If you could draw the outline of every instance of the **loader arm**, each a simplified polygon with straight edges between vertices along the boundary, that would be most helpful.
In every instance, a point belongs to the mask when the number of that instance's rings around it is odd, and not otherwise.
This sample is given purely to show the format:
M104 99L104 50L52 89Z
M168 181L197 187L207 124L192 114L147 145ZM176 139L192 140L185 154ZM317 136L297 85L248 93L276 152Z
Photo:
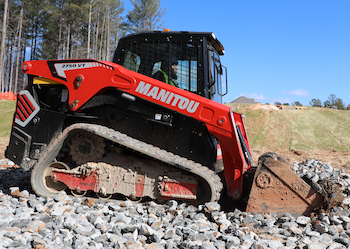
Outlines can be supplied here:
M124 92L126 98L131 101L140 98L153 103L190 117L204 123L211 134L216 137L221 147L223 157L224 171L228 195L237 201L242 196L243 180L243 173L250 169L252 161L250 149L244 124L242 115L232 111L230 107L218 103L198 95L164 83L133 71L128 70L117 64L105 61L85 60L68 60L66 61L58 60L26 61L23 65L23 71L27 74L42 77L57 82L66 86L69 92L68 103L70 111L76 111L84 108L84 104L90 99L104 90L110 88L116 88Z

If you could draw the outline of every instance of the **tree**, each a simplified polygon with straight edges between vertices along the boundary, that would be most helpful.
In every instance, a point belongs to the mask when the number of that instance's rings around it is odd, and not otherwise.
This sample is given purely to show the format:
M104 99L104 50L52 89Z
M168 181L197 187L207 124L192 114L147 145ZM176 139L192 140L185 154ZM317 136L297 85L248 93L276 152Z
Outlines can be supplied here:
M5 83L3 79L4 72L5 52L6 39L7 23L8 4L8 0L5 0L4 11L3 21L2 34L1 46L0 59L0 91L4 90L4 86L3 84Z
M289 106L289 103L283 103L283 105L288 106Z
M66 28L64 14L66 6L66 0L47 0L47 2L44 9L46 14L47 12L50 17L43 21L44 30L43 33L42 54L42 58L49 59L61 59L62 53L63 35L65 31L65 26Z
M19 34L17 47L16 66L15 81L15 85L14 92L17 93L18 82L19 64L19 60L21 48L21 39L23 23L23 18L24 4L22 1L20 16L19 26L19 30L18 32Z
M296 101L292 104L298 106L302 106L302 104L298 101Z
M343 110L347 108L346 105L341 98L337 98L335 94L331 94L328 98L329 99L324 102L324 107L330 106L334 106L338 108L336 109Z
M336 97L336 95L335 94L331 94L328 98L328 99L330 103L330 105L335 105Z
M327 101L324 101L323 106L326 107L331 106L331 102L329 100L325 100Z
M55 58L59 59L90 58L100 60L110 60L118 42L120 37L125 34L122 23L123 22L122 13L124 9L123 1L119 0L45 0L47 3L44 10L51 16L42 22L44 27L41 49L43 59Z
M12 90L15 92L21 91L26 84L27 78L20 69L23 61L31 59L35 60L85 58L87 57L89 27L90 29L90 55L92 59L106 60L110 60L119 40L122 35L126 34L126 29L122 26L123 20L122 13L124 9L122 0L14 0L10 1L6 0L0 0L0 42L2 45L0 58L0 91L8 91Z
M312 99L309 104L311 105L309 106L316 107L322 107L322 103L320 99Z
M166 9L160 8L160 0L130 0L134 7L134 9L127 14L127 29L132 32L144 31L149 30L161 29L164 24L161 20L162 16L166 13Z
M88 43L87 52L87 58L90 58L90 46L91 32L91 28L92 12L92 8L93 0L90 0L89 9L89 14L88 29L88 38L87 45Z
M281 103L277 101L273 104L277 105L281 105Z
M342 110L346 109L346 105L345 104L341 98L336 98L334 104L335 107L336 105L337 109Z

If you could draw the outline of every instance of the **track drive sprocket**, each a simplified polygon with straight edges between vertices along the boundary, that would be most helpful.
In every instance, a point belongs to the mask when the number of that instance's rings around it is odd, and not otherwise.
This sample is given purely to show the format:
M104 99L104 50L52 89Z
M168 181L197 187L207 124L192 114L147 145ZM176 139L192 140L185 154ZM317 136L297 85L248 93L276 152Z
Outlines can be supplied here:
M72 159L77 165L81 165L90 161L96 161L104 155L105 151L105 144L103 138L89 132L84 131L78 133L72 138L70 146L69 146Z

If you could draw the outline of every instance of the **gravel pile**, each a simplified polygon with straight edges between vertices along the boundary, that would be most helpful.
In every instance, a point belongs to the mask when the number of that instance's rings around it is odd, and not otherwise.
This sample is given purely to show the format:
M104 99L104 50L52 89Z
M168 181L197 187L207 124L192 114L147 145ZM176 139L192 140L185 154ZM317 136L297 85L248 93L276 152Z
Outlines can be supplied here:
M7 159L0 159L0 169L3 169L4 167L13 166L15 165L13 162Z
M313 160L308 160L303 162L293 164L293 170L302 177L320 185L326 178L330 181L339 183L344 199L341 204L332 208L328 211L309 217L304 216L296 217L286 214L279 218L275 213L263 214L242 212L237 209L233 212L226 213L220 210L220 205L216 203L210 203L197 207L181 204L175 201L170 201L164 205L160 205L153 202L143 203L133 203L129 201L117 202L110 201L105 203L94 199L72 198L63 191L53 198L44 198L35 196L29 187L29 173L19 169L12 169L4 167L0 174L0 248L180 248L323 248L350 248L350 222L349 197L350 175L335 169L328 164Z

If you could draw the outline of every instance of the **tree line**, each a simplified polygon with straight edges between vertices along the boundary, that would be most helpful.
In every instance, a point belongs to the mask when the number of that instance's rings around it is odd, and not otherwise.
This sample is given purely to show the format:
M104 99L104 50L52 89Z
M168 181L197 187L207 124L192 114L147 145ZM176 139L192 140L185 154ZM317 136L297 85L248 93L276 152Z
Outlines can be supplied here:
M26 85L26 78L21 69L22 63L26 60L73 59L89 58L99 60L110 60L120 38L129 33L145 30L163 29L164 23L161 19L167 10L160 7L160 0L131 0L133 10L125 10L123 0L4 0L0 0L0 18L1 36L0 59L0 92L12 91L16 93Z
M350 105L346 105L344 101L340 98L337 98L335 94L331 94L326 101L323 102L319 99L313 99L309 102L309 106L314 107L320 107L333 108L341 110L346 110ZM298 101L295 101L292 105L301 106L303 105ZM276 102L273 104L278 105L289 105L289 103L287 103L281 104L280 102Z
M322 102L320 99L312 99L309 104L314 107L327 107L334 108L342 110L348 109L348 105L346 105L344 101L340 98L337 98L335 94L331 94L326 101Z

